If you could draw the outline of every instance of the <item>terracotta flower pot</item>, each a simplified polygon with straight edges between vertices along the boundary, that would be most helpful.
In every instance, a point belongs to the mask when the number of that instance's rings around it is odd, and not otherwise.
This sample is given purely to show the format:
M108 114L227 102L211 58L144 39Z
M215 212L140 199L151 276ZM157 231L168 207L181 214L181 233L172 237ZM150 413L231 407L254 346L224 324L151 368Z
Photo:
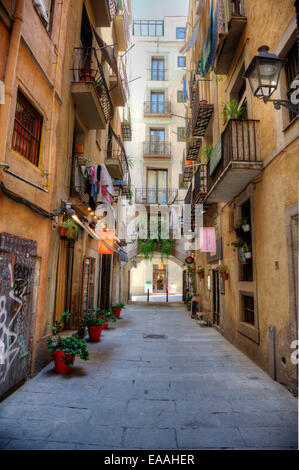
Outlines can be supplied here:
M202 105L206 105L207 104L207 100L200 100L200 104Z
M61 226L59 228L59 233L60 237L65 237L67 232L67 227Z
M62 374L68 374L72 371L72 367L74 363L75 357L75 355L67 355L66 357L66 361L70 364L69 366L64 362L62 360L65 356L65 351L59 350L61 351L54 351L54 355L55 369L57 373Z
M81 69L80 72L80 81L87 82L93 82L94 80L94 78L92 74L91 69Z
M84 152L84 148L83 144L75 144L75 153L79 154L83 154Z
M90 325L89 327L88 325L89 339L92 342L99 342L103 326L101 325Z
M202 279L204 279L204 272L199 272L198 275L199 273L199 278Z
M227 280L229 275L227 274L229 273L223 272L219 273L221 274L221 278L224 280Z

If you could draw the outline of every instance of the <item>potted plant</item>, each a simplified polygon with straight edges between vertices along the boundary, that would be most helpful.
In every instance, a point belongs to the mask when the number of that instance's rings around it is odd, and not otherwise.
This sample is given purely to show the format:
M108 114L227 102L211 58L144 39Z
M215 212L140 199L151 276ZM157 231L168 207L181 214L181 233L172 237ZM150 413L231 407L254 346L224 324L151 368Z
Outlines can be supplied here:
M220 265L218 266L217 266L216 270L220 273L221 277L223 280L227 280L229 275L228 274L227 270L228 270L227 266L225 265Z
M120 318L120 314L122 309L125 308L125 304L123 303L119 303L112 305L111 309L112 309L113 314L119 319Z
M52 331L52 337L48 339L48 351L53 353L56 372L60 374L67 374L71 372L74 362L76 354L82 359L87 360L89 359L89 354L85 340L81 339L76 335L62 337L59 333L64 329L66 322L70 318L71 314L68 312L64 312L58 320L56 325L49 325Z
M64 223L63 221L59 227L59 233L60 237L66 237L67 232L68 228L67 224L64 220Z
M89 310L85 316L84 316L82 321L81 323L81 327L86 327L88 328L89 336L89 340L92 342L99 342L100 340L101 333L102 329L105 324L105 319L102 318L97 316L95 312Z
M252 256L251 247L249 243L245 242L244 242L242 246L244 251L245 258L248 259L252 258Z
M198 273L200 279L204 279L204 269L205 268L201 267L197 269L197 273Z
M250 230L250 226L249 221L247 217L244 217L241 221L241 225L244 232L249 232Z
M80 81L87 82L94 82L94 77L92 71L89 67L85 67L80 69Z
M67 228L66 235L67 238L69 239L76 240L78 235L79 227L71 218L68 218L64 223L63 221L63 226Z
M213 146L209 146L209 147L204 148L201 150L201 154L204 158L205 156L205 162L202 162L207 164L209 161L214 147Z
M243 116L244 111L244 107L238 107L238 103L234 98L233 100L226 102L222 102L222 107L223 105L222 112L222 116L224 125L228 125L226 124L232 119L241 119Z
M98 317L104 319L105 321L105 325L104 323L103 329L108 329L108 327L109 321L116 322L117 320L116 314L115 316L110 309L106 310L100 310L98 314Z
M242 233L241 223L239 223L241 222L237 223L234 227L235 232L238 238L242 236L243 232Z

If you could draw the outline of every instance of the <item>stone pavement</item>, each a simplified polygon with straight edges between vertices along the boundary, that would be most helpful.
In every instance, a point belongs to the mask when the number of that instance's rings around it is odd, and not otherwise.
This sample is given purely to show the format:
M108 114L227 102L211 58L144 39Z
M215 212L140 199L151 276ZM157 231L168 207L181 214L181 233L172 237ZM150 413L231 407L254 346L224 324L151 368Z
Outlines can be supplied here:
M0 448L7 449L206 449L214 448L255 449L265 448L270 449L297 448L297 400L282 386L274 381L227 341L213 328L201 328L182 305L131 305L122 312L122 319L110 329L103 332L102 341L98 344L90 344L91 360L86 362L76 358L74 369L70 377L55 375L52 362L35 378L28 381L17 391L0 404ZM149 338L145 335L165 335L165 338Z

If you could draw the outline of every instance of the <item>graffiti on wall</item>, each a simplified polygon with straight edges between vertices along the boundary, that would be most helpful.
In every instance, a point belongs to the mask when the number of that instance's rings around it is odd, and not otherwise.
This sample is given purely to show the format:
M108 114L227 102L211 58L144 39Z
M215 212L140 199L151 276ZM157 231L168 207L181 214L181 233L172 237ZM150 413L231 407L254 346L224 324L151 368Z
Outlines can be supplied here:
M0 395L6 391L26 377L28 365L29 347L32 311L31 313L32 301L33 285L36 250L36 243L30 240L26 240L6 234L1 234L0 237Z

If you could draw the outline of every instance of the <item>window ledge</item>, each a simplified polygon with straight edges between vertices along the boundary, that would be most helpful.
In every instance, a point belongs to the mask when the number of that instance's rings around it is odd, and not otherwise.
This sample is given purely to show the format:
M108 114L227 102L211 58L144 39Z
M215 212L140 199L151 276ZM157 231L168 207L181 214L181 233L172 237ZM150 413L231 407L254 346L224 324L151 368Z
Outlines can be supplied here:
M286 132L290 127L298 121L298 116L297 116L291 120L287 125L285 128L283 128L282 132Z
M246 336L253 341L258 344L259 344L259 330L255 327L254 326L244 322L239 321L238 326L238 331L245 336Z

